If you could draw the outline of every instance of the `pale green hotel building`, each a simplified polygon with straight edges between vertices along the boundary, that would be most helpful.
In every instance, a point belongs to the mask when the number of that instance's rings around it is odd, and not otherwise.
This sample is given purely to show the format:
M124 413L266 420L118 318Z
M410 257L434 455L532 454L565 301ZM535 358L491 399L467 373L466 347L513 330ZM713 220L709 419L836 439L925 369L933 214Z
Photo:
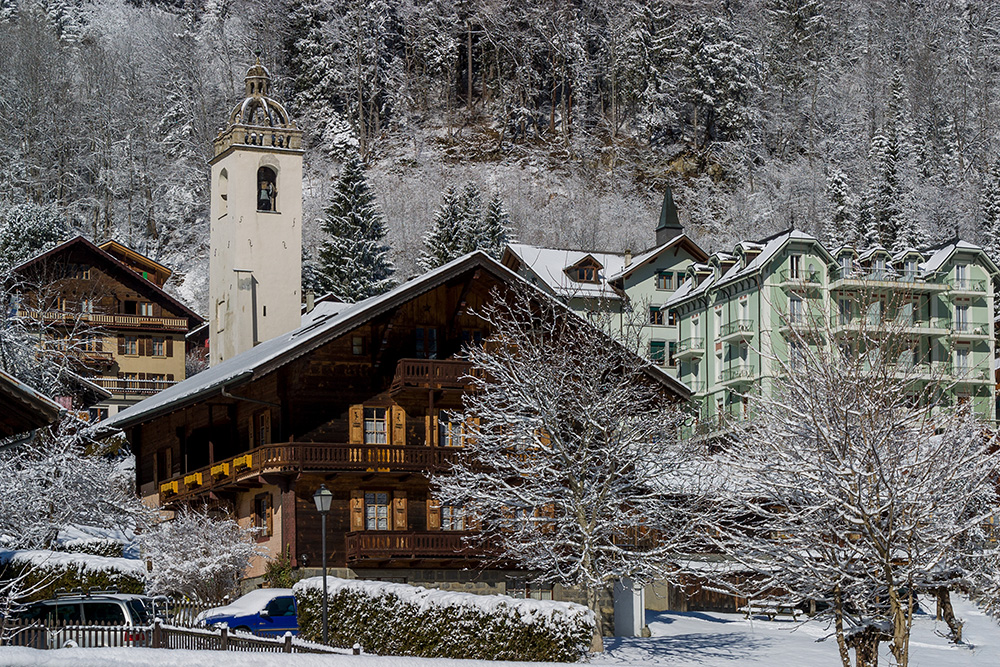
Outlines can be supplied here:
M731 253L717 252L705 262L690 264L684 283L661 305L678 324L677 367L678 378L694 390L697 415L694 434L707 436L724 431L727 420L747 418L752 410L752 394L766 389L780 364L803 339L790 335L795 329L819 328L833 335L846 335L862 321L880 323L910 341L904 362L917 370L919 376L942 378L950 399L970 401L975 411L991 422L996 418L993 319L994 290L1000 271L980 247L957 239L935 247L892 254L879 247L860 252L848 246L830 250L809 234L791 229L756 242L740 242Z

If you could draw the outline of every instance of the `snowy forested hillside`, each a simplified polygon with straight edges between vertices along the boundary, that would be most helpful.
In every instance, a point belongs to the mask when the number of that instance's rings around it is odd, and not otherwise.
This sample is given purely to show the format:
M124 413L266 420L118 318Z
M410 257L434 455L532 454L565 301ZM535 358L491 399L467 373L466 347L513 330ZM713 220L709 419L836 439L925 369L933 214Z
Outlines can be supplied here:
M501 194L520 241L620 250L650 246L660 194L668 182L695 238L712 250L793 224L820 235L834 221L844 235L900 243L954 235L984 242L983 223L1000 219L1000 112L1000 5L962 0L915 3L857 0L762 0L741 2L604 0L273 0L0 0L0 117L0 204L32 203L55 208L47 215L98 240L113 235L177 269L173 289L201 312L207 284L207 165L211 140L242 92L242 75L258 47L275 78L275 92L306 131L306 248L318 244L318 224L344 155L359 149L388 223L395 264L404 275L415 270L420 244L447 187L475 180L486 195Z

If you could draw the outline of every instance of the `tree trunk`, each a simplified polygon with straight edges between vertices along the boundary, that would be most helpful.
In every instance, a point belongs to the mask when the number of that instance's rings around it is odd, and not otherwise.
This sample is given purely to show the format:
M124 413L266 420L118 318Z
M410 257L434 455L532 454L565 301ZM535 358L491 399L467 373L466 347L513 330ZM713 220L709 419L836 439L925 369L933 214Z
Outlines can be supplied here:
M938 607L938 618L945 621L950 630L949 639L956 644L962 642L963 622L956 618L953 607L950 600L950 593L947 587L942 586L935 589Z
M838 586L834 592L834 609L835 629L839 652L842 662L843 667L851 667L851 661L849 651L844 637L843 616L843 604L840 591Z
M587 603L589 608L594 613L596 625L594 635L592 641L591 652L604 652L602 635L603 619L600 603L600 599L599 590L595 588L587 588Z

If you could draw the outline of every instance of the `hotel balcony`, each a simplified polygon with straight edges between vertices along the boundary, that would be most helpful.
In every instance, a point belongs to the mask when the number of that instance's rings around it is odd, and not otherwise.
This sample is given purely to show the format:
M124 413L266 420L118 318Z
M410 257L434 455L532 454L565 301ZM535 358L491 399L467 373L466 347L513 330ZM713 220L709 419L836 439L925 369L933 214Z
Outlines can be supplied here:
M888 290L908 292L912 293L921 292L944 292L949 290L950 286L943 282L929 282L911 273L906 272L898 273L890 269L879 270L856 268L848 272L841 270L836 271L830 285L830 289Z
M950 334L952 339L956 340L973 341L989 341L993 334L990 326L986 324L975 325L968 322L955 321L953 324Z
M685 361L701 358L705 352L705 340L701 337L689 337L679 342L675 356L676 360Z
M987 291L987 280L974 280L966 278L949 278L944 281L949 288L951 293L955 295L984 296Z
M726 368L722 370L720 381L722 385L727 386L742 384L747 384L753 381L756 377L756 370L751 366L733 366L735 367Z
M780 285L783 289L796 291L807 290L814 290L822 287L822 275L818 269L793 271L786 269L779 272Z
M440 469L453 461L462 448L453 447L405 446L327 443L292 442L266 445L160 482L160 503L179 500L216 490L230 490L255 486L259 477L265 475L296 475L302 472L404 472L419 473Z
M471 533L462 531L430 531L426 532L382 531L358 531L346 533L346 560L352 565L373 565L395 560L459 560L481 559L483 554L467 545L463 539Z
M719 341L725 343L748 340L752 339L754 335L755 323L751 320L738 320L727 323L721 327L720 336Z
M952 364L950 368L950 379L959 384L994 384L994 379L989 367L979 366L964 366Z

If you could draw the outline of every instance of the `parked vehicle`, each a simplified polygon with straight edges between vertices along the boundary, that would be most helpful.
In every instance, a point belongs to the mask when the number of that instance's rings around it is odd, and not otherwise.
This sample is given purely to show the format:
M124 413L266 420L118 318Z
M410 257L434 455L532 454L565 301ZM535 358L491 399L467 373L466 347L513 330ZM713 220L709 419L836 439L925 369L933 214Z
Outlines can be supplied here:
M224 623L231 629L267 635L282 635L289 631L294 635L298 634L297 607L292 589L273 588L255 590L237 599L231 604L206 610L197 617L198 623L208 626L216 626Z
M153 602L151 598L142 595L96 592L87 594L70 594L32 603L16 613L13 618L29 621L39 621L48 627L46 642L49 647L59 648L71 641L80 646L128 646L144 644L146 639L145 634L152 622ZM96 626L104 626L105 630L89 630Z

